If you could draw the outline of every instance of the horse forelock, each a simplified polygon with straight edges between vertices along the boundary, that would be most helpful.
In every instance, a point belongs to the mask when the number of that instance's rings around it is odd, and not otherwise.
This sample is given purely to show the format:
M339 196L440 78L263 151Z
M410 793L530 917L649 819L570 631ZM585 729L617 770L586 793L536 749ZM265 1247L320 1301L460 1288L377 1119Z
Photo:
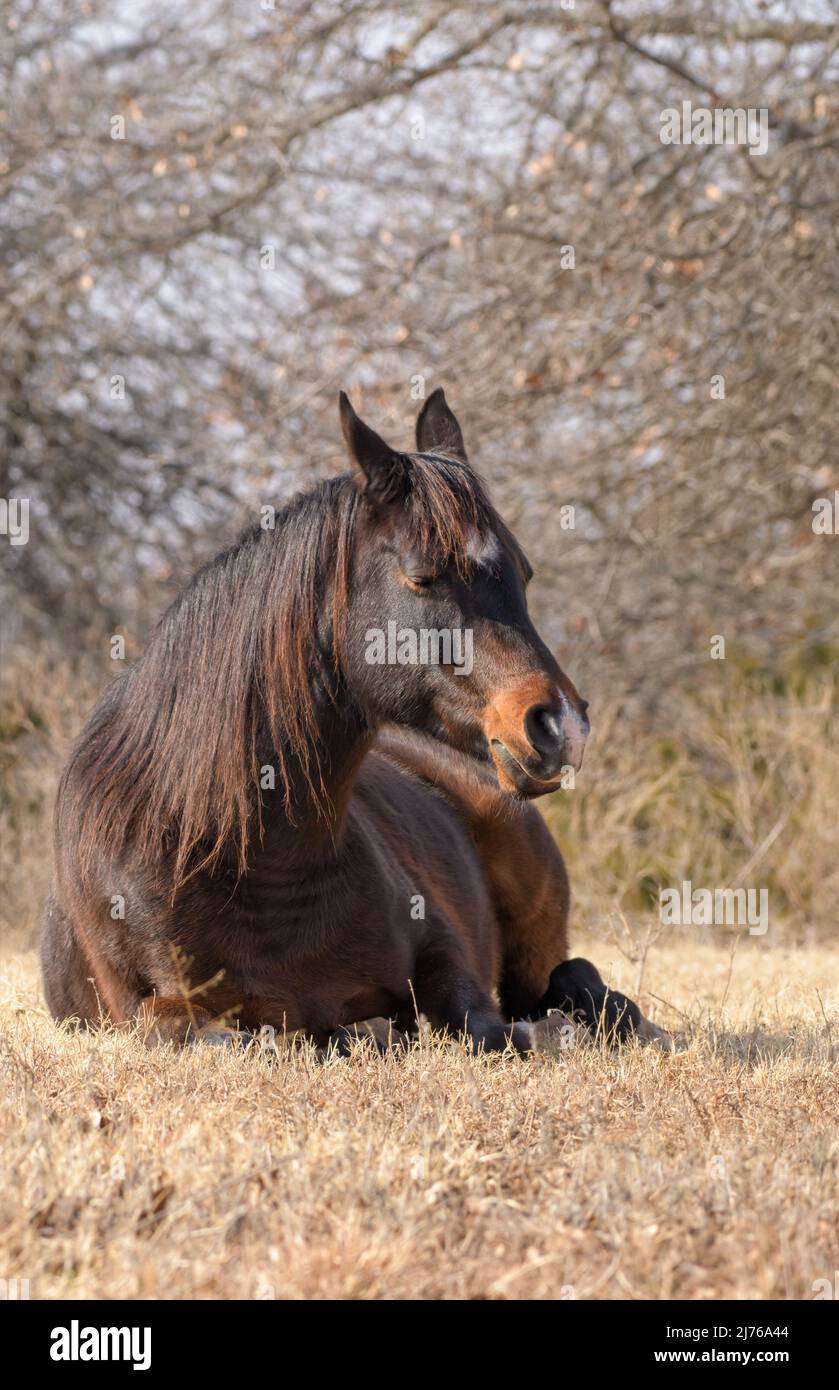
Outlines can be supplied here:
M482 479L465 460L441 453L408 455L410 488L406 501L408 527L420 548L444 562L452 562L461 570L467 567L476 552L493 534L498 519L490 502Z

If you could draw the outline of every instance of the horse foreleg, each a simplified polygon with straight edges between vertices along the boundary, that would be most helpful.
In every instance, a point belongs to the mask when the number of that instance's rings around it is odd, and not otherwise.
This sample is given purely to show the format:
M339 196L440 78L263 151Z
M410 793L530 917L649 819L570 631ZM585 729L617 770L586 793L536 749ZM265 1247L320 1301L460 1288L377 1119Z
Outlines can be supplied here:
M552 971L548 988L539 1005L540 1012L552 1008L563 1010L586 1025L595 1036L602 1037L611 1044L628 1041L634 1038L668 1048L673 1044L670 1036L643 1016L637 1004L622 993L608 988L594 965L585 959L577 958L562 963Z
M565 960L570 896L568 878L562 856L541 815L529 805L507 820L489 819L477 837L501 929L503 964L499 988L502 1010L507 1018L543 1020L551 1009L566 1012L596 1035L615 1043L633 1038L670 1047L670 1037L644 1017L635 1003L620 992L608 989L596 968L586 960Z
M417 959L413 984L417 1009L426 1015L433 1026L464 1033L473 1051L497 1052L511 1048L520 1054L532 1051L532 1038L528 1024L507 1022L490 996L461 961L458 943L443 940L427 948Z

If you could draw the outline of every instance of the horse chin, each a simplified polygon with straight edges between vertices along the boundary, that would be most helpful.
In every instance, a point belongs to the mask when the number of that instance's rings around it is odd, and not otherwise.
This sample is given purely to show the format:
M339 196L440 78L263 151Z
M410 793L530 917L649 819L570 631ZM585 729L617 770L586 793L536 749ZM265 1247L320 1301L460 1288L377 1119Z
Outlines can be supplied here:
M491 746L491 755L500 789L515 800L528 801L551 793L561 788L561 779L541 780L534 777L526 771L518 761L500 741L493 739Z
M452 728L440 720L424 728L422 732L447 748L467 757L489 772L493 772L500 790L513 800L528 801L547 795L561 788L561 778L542 780L533 777L509 752L505 745L496 740L488 742L483 732L475 729Z

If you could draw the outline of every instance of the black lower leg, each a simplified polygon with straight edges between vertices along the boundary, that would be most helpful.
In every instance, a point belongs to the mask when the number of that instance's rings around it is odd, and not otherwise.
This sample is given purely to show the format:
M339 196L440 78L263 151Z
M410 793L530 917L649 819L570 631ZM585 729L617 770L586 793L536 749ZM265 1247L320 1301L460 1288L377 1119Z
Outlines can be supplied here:
M414 987L418 1009L427 1015L434 1025L465 1033L473 1051L502 1051L511 1046L519 1053L531 1051L532 1043L529 1025L506 1023L490 997L467 971L453 964L449 952L429 952L417 962Z
M592 962L578 958L563 963L555 968L551 975L548 989L540 1002L539 1011L544 1012L549 1008L561 1009L584 1023L596 1035L602 1035L611 1043L627 1040L641 1031L643 1019L638 1006L620 992L608 989Z

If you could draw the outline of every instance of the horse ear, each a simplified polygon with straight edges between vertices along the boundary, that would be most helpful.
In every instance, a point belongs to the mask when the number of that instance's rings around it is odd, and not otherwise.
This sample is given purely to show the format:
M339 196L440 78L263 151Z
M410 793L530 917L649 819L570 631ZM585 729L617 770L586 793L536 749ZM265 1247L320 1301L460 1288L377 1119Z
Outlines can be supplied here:
M339 395L339 406L342 429L356 476L356 482L363 491L379 500L388 500L398 495L405 482L404 456L391 449L355 412L345 392L341 391Z
M442 388L437 388L429 397L419 413L416 424L416 438L419 452L428 453L440 452L449 454L466 463L466 452L462 434L458 421L448 405Z

